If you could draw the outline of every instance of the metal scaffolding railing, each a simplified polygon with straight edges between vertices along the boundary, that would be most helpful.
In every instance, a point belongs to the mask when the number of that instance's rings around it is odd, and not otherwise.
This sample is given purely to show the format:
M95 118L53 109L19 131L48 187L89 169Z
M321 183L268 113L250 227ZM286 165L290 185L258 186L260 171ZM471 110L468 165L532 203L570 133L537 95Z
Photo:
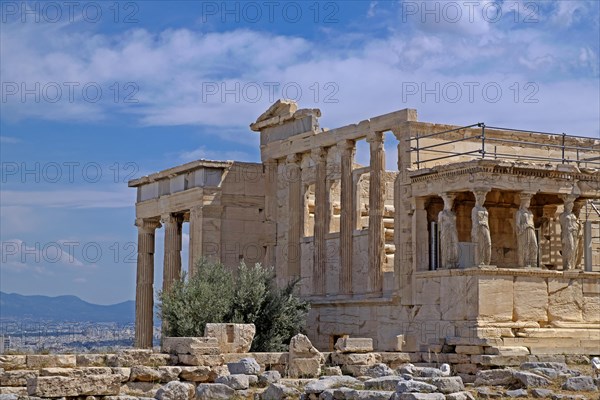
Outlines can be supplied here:
M485 159L513 159L550 162L566 164L576 163L578 167L585 167L600 168L600 141L589 147L566 144L571 139L582 139L592 141L589 137L534 131L488 126L481 122L475 124L438 132L414 136L406 139L410 144L410 148L416 159L413 163L419 169L424 164L456 157L467 157ZM525 139L506 139L486 134L486 129L508 132L518 132L536 135L544 135L550 138L560 137L557 145L555 140L549 140L546 144L539 141L529 141ZM498 151L498 147L505 148L509 146L515 146L533 148L544 148L548 150L555 149L560 150L560 157L539 155L510 153L502 150ZM454 151L439 149L442 147L461 142L480 142L476 149L465 151ZM458 138L445 140L439 138L439 142L423 145L423 140L437 137L461 131L472 134ZM430 153L442 154L440 156L423 159L423 155L430 155ZM473 130L479 128L478 132Z

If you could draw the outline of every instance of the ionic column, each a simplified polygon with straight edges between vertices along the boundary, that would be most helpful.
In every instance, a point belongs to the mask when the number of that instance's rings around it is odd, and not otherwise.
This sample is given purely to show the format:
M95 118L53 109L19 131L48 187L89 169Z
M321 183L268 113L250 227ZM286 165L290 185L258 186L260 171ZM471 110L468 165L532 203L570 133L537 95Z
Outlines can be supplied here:
M301 273L300 270L300 242L302 227L302 215L303 211L302 207L301 178L301 170L300 165L301 157L297 154L292 154L287 157L287 170L286 179L288 179L288 201L289 205L288 218L288 241L287 245L288 273L288 277L299 277Z
M165 228L164 245L163 283L163 292L166 293L170 289L174 282L179 280L181 275L181 260L182 238L182 216L171 214L166 214L161 217L161 221Z
M353 248L353 232L355 224L355 193L352 175L352 163L354 158L355 146L355 142L350 140L345 140L337 144L341 154L341 193L340 200L341 204L340 227L340 263L341 261L339 289L341 294L348 294L352 293L352 270Z
M563 270L570 270L575 268L577 246L579 234L580 224L576 215L573 213L574 203L577 196L575 195L563 195L562 198L564 202L564 210L560 215L559 219L561 227L562 255L563 265Z
M137 266L136 289L135 340L135 346L138 348L151 348L153 336L153 322L154 288L153 288L154 276L155 229L161 226L158 220L136 219L135 225L138 227L138 249Z
M382 268L385 256L384 251L384 227L383 223L384 205L385 183L383 177L385 170L385 155L382 132L370 132L367 137L367 141L370 145L370 172L369 195L369 289L373 292L382 292Z
M578 200L574 202L573 212L576 217L578 221L578 228L576 248L575 254L574 267L576 269L585 269L582 263L584 254L585 243L584 236L584 224L582 220L581 222L580 216L582 208L586 204L586 200Z
M316 148L312 150L311 155L316 165L315 202L314 253L313 274L313 290L315 294L324 295L326 286L326 249L325 236L328 225L328 220L327 215L329 211L326 181L326 165L327 151L322 148Z
M276 241L277 204L277 175L278 163L276 159L269 159L264 162L265 168L266 195L265 198L265 219L266 227L265 231L266 237L265 241L266 249L265 259L264 261L267 266L276 267L276 253L275 249Z
M487 210L483 205L490 189L484 188L472 190L475 196L476 202L471 214L472 220L471 240L475 245L475 266L489 265L491 260L491 238L489 224L489 214Z
M523 192L519 194L520 206L515 215L515 227L517 242L518 266L523 268L526 267L538 267L538 252L539 248L536 236L534 222L534 218L533 214L530 210L530 204L533 193Z
M203 237L202 233L203 229L202 225L203 219L203 206L195 206L189 209L189 252L188 271L190 277L194 275L196 271L196 262L203 256L202 251L202 245Z

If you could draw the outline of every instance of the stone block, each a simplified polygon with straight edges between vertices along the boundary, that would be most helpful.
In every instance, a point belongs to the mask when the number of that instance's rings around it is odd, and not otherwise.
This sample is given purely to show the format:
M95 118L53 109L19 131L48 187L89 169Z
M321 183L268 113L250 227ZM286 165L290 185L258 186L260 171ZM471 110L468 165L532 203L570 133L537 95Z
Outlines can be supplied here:
M449 353L451 354L446 354L446 362L453 364L466 364L471 362L471 358L470 355L466 354L457 354ZM440 360L440 362L445 362L441 360Z
M373 339L369 338L339 338L335 344L335 349L340 352L345 353L367 353L373 351Z
M75 355L27 355L27 367L33 369L38 369L46 367L75 368L76 366L76 359Z
M23 387L27 385L27 380L32 378L38 376L38 371L30 370L13 370L0 373L0 386L10 386L12 387L19 386Z
M251 356L261 365L284 364L288 362L288 352L272 352L270 353L252 353Z
M6 355L0 354L0 368L1 368L7 371L10 370L18 370L25 369L26 365L26 355Z
M368 376L367 374L370 367L371 366L365 365L342 365L340 368L343 374L346 375L350 375L355 377L359 377Z
M114 367L112 368L111 369L113 374L114 374L119 377L121 383L125 383L125 382L129 381L130 376L131 372L131 368L125 367Z
M245 353L249 351L256 331L254 324L237 324L215 323L207 323L204 334L205 337L212 337L217 339L222 353Z
M477 365L478 364L468 363L462 363L460 364L454 364L453 367L454 371L458 374L471 374L475 375L479 369Z
M161 377L160 372L155 368L144 366L135 366L131 368L130 380L134 382L159 382Z
M488 278L481 277L478 281L478 319L485 321L502 322L512 322L513 318L513 280L512 276L508 277L500 276L496 276Z
M220 348L218 338L210 337L164 337L162 343L162 351L171 354L182 354L205 355L215 355L220 354Z
M483 354L483 347L481 346L467 345L457 345L459 346L455 346L455 352L458 354L465 354L470 355Z
M486 346L485 349L485 354L490 355L513 356L525 356L531 354L528 348L524 346Z
M76 354L76 363L77 367L102 367L107 366L106 362L107 358L107 354Z
M122 395L126 395L138 397L154 397L157 393L160 388L162 384L150 382L128 382L122 385L121 384L120 393Z
M228 363L227 366L231 374L235 374L258 375L260 372L260 366L254 358L245 358L235 363Z
M279 383L271 383L267 388L261 395L261 400L273 400L292 399L299 398L300 393L297 389L290 387L284 385ZM204 399L208 400L219 399L228 399L231 397L221 397L203 398L197 397L198 400L202 400Z
M549 278L548 283L549 303L548 308L549 322L557 321L566 322L582 322L583 318L582 309L583 311L583 291L579 280L573 279L572 280L561 278Z
M105 375L113 373L112 369L108 367L99 367L71 368L58 368L53 367L49 368L43 368L39 370L39 376L54 376L75 377L79 377L91 375Z
M321 366L320 359L316 358L295 358L290 361L288 368L288 376L291 378L317 378L320 374L320 368Z
M222 355L200 355L182 354L178 356L180 364L184 365L197 366L220 366L224 364L224 359Z
M517 366L524 362L528 361L528 356L512 356L490 355L471 355L471 363L479 364L485 366Z
M112 375L90 375L85 377L75 378L71 378L59 376L37 377L28 380L27 388L29 396L50 397L79 396L86 395L97 396L118 395L120 391L120 382L119 377Z
M181 371L179 375L179 378L186 381L197 382L207 382L216 379L212 372L210 367L206 366L198 366L194 367L181 367Z
M507 386L515 384L517 381L514 375L514 371L511 369L492 369L490 370L484 370L478 371L476 375L475 386Z
M220 376L216 378L215 383L220 383L228 386L235 390L245 390L249 388L250 384L249 380L248 375L240 374L234 374L228 375Z
M465 387L461 378L457 376L453 377L435 377L431 379L431 384L437 387L437 391L442 392L440 393L448 394L457 392L464 391Z
M176 381L171 381L159 389L154 397L158 400L186 400L195 398L195 388L193 384Z
M0 395L4 395L5 396L0 396L0 400L17 400L20 398L25 397L25 399L28 395L27 388L25 387L0 387Z
M375 364L381 361L380 358L381 356L377 353L333 353L331 357L334 364L341 365L365 365L370 366Z
M594 383L592 377L588 376L578 376L576 377L569 377L565 382L562 387L563 391L564 390L574 391L579 393L582 392L588 392L597 391L598 389Z
M548 285L545 279L540 277L535 277L519 276L515 278L514 287L514 317L516 321L529 321L544 322L548 320Z
M393 369L403 364L411 362L410 354L401 352L380 352L379 355L381 362L387 365Z

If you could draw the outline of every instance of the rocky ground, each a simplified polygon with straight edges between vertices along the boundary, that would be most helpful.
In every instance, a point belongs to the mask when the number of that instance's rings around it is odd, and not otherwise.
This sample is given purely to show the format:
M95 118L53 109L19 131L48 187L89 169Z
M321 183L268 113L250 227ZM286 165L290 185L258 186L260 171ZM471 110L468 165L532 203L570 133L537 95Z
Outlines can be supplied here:
M317 379L298 379L282 378L280 373L274 370L265 372L254 358L245 358L220 369L201 367L157 367L141 366L129 368L113 367L110 374L99 374L101 367L96 367L96 373L88 375L86 379L75 379L86 371L71 369L71 377L57 375L67 368L45 368L38 377L24 376L20 370L4 371L1 375L3 390L11 383L20 383L25 379L29 390L41 390L46 398L66 398L118 400L150 399L146 395L107 395L69 396L71 382L77 385L78 393L85 392L81 385L89 385L89 393L110 393L113 386L118 392L126 373L128 382L154 387L154 398L160 400L188 400L249 399L276 400L285 399L330 400L444 400L534 398L551 399L599 399L600 378L592 378L591 366L572 366L558 362L527 362L516 368L501 368L478 371L474 383L464 384L461 376L452 376L449 365L444 364L439 368L421 367L408 363L394 369L384 364L376 364L367 369L364 376L343 375L339 366L323 366L321 371L324 375ZM0 400L40 399L40 397L20 394L0 394ZM155 382L172 380L161 385Z

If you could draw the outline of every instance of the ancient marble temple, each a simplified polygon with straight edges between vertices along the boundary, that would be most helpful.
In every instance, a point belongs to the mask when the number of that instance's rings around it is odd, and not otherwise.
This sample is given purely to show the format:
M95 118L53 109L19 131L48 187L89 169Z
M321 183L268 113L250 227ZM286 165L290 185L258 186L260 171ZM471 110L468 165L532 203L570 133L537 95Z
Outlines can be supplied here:
M149 348L152 344L153 300L155 292L154 265L164 268L163 291L181 276L182 224L189 223L189 265L203 256L234 267L242 261L274 266L279 285L295 277L301 277L300 295L311 302L307 331L312 342L322 350L330 350L338 337L371 337L378 350L421 351L450 337L476 344L489 341L506 346L527 345L534 352L600 353L600 212L600 140L492 127L479 123L465 127L418 122L416 110L405 109L330 130L319 127L319 109L298 109L293 101L277 101L249 127L260 136L262 163L198 160L128 182L137 189L136 220L138 243L136 302L136 346ZM164 260L154 260L156 230L164 227ZM386 171L386 149L396 147L397 167ZM359 147L368 161L364 166L356 161Z

